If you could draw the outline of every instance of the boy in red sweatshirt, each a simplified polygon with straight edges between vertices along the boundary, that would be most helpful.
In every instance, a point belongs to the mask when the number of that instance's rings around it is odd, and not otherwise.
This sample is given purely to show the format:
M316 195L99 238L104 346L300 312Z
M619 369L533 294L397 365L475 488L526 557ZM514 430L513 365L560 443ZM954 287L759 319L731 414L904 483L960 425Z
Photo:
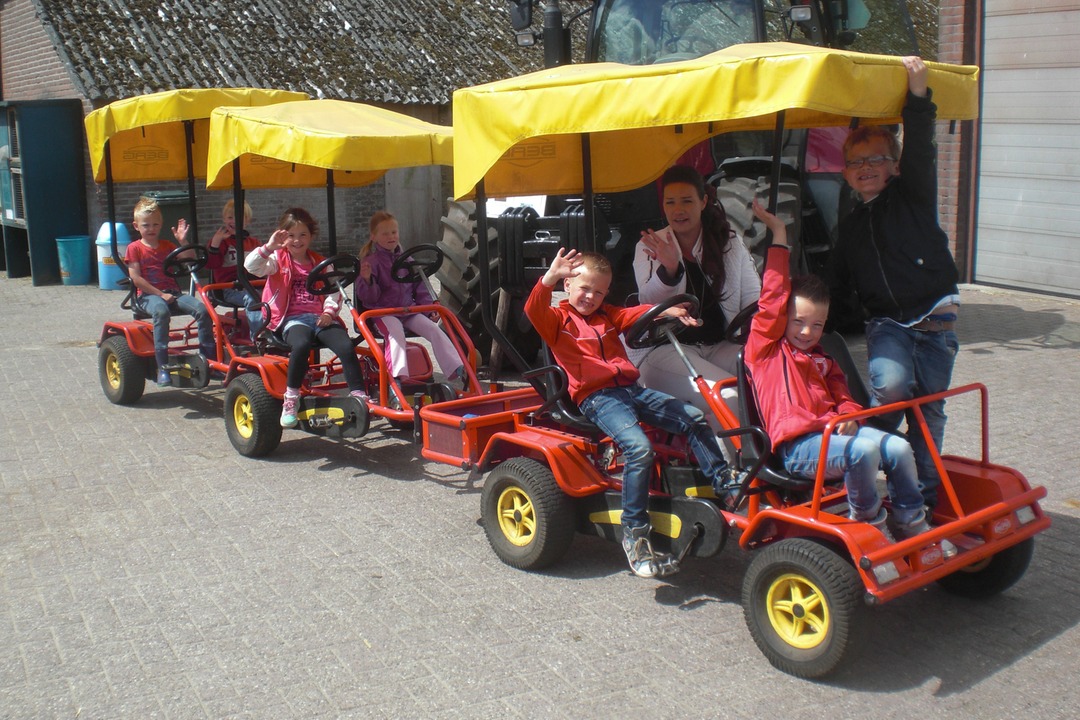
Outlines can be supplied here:
M758 312L753 320L744 352L744 361L750 373L761 416L776 454L789 474L807 478L816 476L825 424L838 415L863 409L853 400L841 368L819 345L828 314L830 298L829 287L813 274L789 279L790 256L785 223L754 201L754 213L772 231L773 243L768 249ZM928 531L913 451L906 439L852 420L840 423L828 444L826 478L844 478L848 494L849 517L872 524L891 540L886 524L887 516L875 484L879 468L885 471L896 533L903 539ZM944 556L953 557L958 551L948 540L941 541Z
M544 276L537 283L526 302L525 312L567 375L569 393L585 416L613 440L623 453L622 515L623 547L633 572L640 577L655 577L661 564L649 541L648 492L654 457L652 446L639 421L667 431L687 435L695 457L723 499L739 488L722 454L717 439L700 410L669 395L642 387L636 382L640 373L629 360L619 335L651 308L649 304L625 309L604 303L612 278L611 266L603 255L560 249ZM664 313L690 326L698 323L682 307L672 307ZM552 308L553 287L564 281L569 298Z

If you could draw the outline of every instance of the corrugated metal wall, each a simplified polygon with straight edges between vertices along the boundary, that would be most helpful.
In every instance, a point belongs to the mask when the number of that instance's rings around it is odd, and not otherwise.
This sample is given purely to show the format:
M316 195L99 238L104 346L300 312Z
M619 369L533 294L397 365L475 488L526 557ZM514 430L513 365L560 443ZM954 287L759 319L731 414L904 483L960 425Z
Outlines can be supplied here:
M1080 297L1080 2L1063 0L986 0L984 22L983 101L975 265L974 281Z

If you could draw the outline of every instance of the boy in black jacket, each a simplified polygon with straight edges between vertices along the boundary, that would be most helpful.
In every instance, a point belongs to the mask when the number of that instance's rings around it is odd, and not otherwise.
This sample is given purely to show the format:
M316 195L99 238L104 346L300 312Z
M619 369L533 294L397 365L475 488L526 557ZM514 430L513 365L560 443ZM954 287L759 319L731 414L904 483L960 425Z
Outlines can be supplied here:
M855 129L845 142L845 179L862 200L840 224L839 239L831 266L832 308L841 308L853 290L868 320L866 330L870 384L875 407L947 390L959 344L954 329L959 304L958 273L948 246L948 238L938 223L936 153L933 134L936 111L927 82L928 69L920 57L903 58L908 84L903 116L905 139L902 156L896 135L881 127L866 126ZM909 415L907 436L915 455L923 496L930 509L936 504L940 478L925 440L913 417ZM940 450L945 426L944 399L921 406L934 443ZM900 412L880 418L882 429L893 430L900 424Z

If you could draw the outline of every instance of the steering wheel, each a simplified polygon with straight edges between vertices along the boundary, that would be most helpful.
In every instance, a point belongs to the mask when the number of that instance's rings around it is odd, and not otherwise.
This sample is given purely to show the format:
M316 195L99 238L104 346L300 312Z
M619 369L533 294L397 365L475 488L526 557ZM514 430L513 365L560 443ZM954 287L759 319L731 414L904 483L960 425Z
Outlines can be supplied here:
M402 283L414 283L421 279L421 272L425 276L429 276L440 268L445 257L442 249L435 245L427 244L422 244L410 248L403 252L393 263L390 270L391 277L396 281Z
M755 302L740 310L727 326L725 333L725 340L731 343L739 345L745 345L749 334L752 319L758 311L758 304Z
M204 268L208 261L208 252L205 246L197 245L184 245L176 248L167 255L162 264L163 272L169 277L175 279L183 275L188 275L198 272ZM180 257L183 253L193 253L193 257Z
M652 307L633 324L624 334L626 343L630 348L639 349L650 347L667 339L666 329L671 328L674 333L679 334L686 326L676 317L667 317L657 320L661 313L677 305L688 304L688 312L691 316L696 314L700 304L698 298L689 294L681 294L670 298Z
M353 283L359 274L360 268L360 261L356 256L348 254L339 254L325 259L319 263L309 272L306 284L307 291L315 295L328 295Z

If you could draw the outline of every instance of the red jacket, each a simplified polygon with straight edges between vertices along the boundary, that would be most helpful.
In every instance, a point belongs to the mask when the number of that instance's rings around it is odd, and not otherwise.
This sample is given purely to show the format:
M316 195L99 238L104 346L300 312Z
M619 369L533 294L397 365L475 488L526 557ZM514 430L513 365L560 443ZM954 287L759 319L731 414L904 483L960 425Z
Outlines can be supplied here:
M768 250L758 311L753 320L744 352L744 361L751 374L760 414L774 449L784 442L812 432L820 432L832 417L863 409L852 398L844 375L838 364L818 346L806 353L793 347L784 338L788 319L788 302L790 294L790 251L783 246L773 245Z
M653 306L647 305L625 308L605 304L587 317L580 314L565 299L556 307L551 306L553 288L546 287L540 279L533 289L525 305L525 313L567 374L569 394L577 404L599 389L633 384L639 377L639 371L629 360L619 335Z

